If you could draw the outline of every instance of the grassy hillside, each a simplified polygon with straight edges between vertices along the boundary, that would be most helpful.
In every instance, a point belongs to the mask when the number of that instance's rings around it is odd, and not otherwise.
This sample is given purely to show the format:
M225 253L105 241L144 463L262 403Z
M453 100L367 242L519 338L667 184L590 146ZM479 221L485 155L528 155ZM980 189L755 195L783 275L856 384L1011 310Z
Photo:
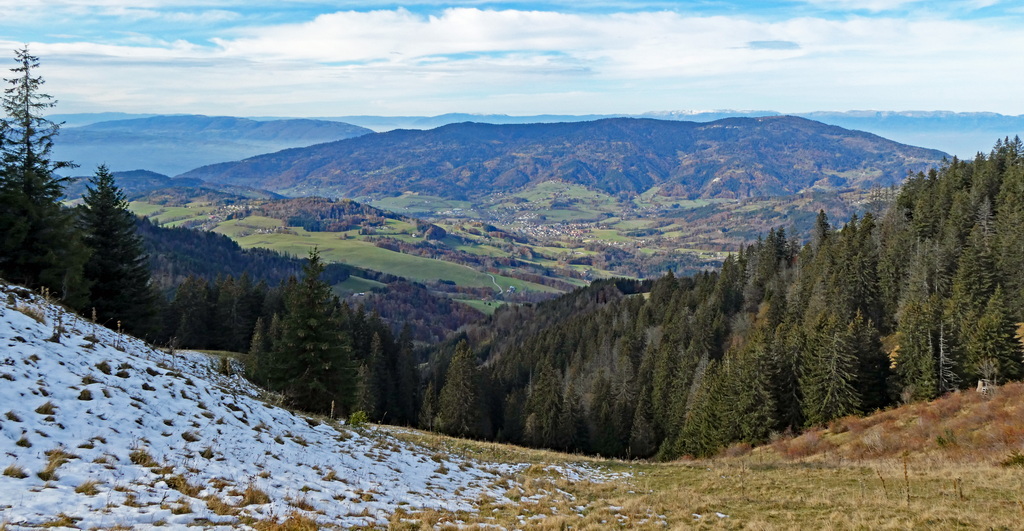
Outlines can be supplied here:
M734 446L713 459L683 460L667 463L605 461L603 466L624 475L609 483L566 482L557 486L569 496L545 496L536 513L546 515L537 521L536 529L598 529L610 527L649 529L701 526L750 529L1011 529L1018 528L1024 513L1024 493L1021 489L1024 470L1024 415L1024 384L1016 383L1000 387L988 396L965 390L933 401L902 406L866 417L841 419L827 429L810 431L798 437L783 437L763 447ZM514 462L549 462L571 458L559 453L531 451L510 446L455 440L433 435L411 433L399 436L459 453ZM514 525L519 515L498 510L498 521ZM470 516L467 522L483 524L487 520Z

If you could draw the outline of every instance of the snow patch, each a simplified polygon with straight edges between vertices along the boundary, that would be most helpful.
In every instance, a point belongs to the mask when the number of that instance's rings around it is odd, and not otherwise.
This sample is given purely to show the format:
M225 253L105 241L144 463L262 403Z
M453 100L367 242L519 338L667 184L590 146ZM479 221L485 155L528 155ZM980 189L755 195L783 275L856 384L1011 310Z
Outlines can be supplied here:
M383 526L399 506L411 514L419 510L474 511L474 501L484 498L512 504L504 495L509 477L527 465L485 463L471 458L443 455L398 439L382 428L351 430L321 419L303 417L263 401L260 390L236 375L220 374L218 360L197 352L166 353L70 314L22 288L0 283L0 471L0 522L12 529L57 522L60 517L82 529L137 525L220 525L242 528L242 519L281 519L297 511L326 524L344 526ZM568 478L583 478L592 470L562 466L555 468Z

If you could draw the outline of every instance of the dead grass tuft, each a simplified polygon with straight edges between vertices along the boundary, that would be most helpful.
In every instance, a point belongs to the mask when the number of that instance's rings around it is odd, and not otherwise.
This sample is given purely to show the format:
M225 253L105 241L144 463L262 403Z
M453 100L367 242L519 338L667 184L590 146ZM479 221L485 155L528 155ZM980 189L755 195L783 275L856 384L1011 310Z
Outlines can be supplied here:
M264 521L255 523L253 526L257 531L317 531L320 527L316 520L299 511L293 511L282 521Z
M152 457L146 449L141 447L135 449L130 452L129 457L130 461L134 464L149 468L158 467L159 463Z
M75 488L75 492L80 494L84 494L89 496L93 496L99 494L98 484L100 484L98 480L93 479L89 479L84 482Z
M76 527L77 522L81 521L82 517L73 517L63 513L59 513L55 518L38 525L41 528L72 528Z
M72 459L77 459L77 456L68 452L61 446L45 452L48 459L46 467L41 471L37 473L37 477L45 481L57 480L56 471L58 468Z
M315 507L307 498L301 497L290 501L290 504L294 507L301 510L310 511L315 511Z
M170 488L183 494L190 497L195 497L200 493L202 489L201 487L190 483L183 475L178 474L165 477L164 480Z
M21 304L15 306L15 310L29 317L42 324L46 324L45 313L40 307L33 305L19 305Z
M222 499L216 496L210 496L205 499L208 508L215 514L225 516L233 516L238 514L240 510L236 507L229 504Z
M23 479L29 476L23 467L21 467L15 464L11 464L4 469L3 474L5 476L14 478L19 479Z
M241 506L245 506L270 503L270 497L266 492L259 488L253 483L249 483L246 487L242 494Z

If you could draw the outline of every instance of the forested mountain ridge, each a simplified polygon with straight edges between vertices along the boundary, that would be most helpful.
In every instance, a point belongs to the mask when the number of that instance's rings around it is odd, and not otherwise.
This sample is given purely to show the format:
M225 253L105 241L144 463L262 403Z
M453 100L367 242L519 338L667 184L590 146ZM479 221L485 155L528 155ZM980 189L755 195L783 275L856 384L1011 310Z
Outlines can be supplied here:
M687 198L740 198L792 194L808 188L888 186L900 182L909 173L933 167L947 155L942 152L903 145L872 135L793 117L731 118L708 123L619 118L589 122L521 125L454 124L427 131L399 130L303 148L292 149L235 162L200 167L181 175L215 182L262 188L289 195L320 195L351 197L394 195L409 191L456 199L476 198L550 180L560 180L611 193L642 192L659 185L665 194Z
M532 308L508 308L437 350L423 410L431 425L450 432L497 438L537 446L634 457L712 454L728 442L763 442L773 433L794 430L905 401L929 398L985 380L997 382L1024 377L1022 341L1016 325L1024 319L1024 156L1024 145L1017 139L999 142L990 154L968 162L955 159L936 170L910 177L894 204L880 220L869 214L834 228L822 214L806 245L778 230L726 261L721 270L683 278L663 277L648 288L630 283L603 283ZM477 382L466 395L451 399L451 382ZM638 288L645 295L627 296ZM477 412L466 421L465 410Z

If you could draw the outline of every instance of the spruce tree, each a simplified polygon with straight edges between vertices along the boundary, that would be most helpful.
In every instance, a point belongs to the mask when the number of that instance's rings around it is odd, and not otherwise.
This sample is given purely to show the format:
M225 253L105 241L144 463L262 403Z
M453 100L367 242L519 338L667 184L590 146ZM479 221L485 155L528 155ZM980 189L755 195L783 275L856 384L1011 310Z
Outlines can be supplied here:
M1008 317L1001 288L997 288L995 293L989 300L984 311L978 320L971 325L965 343L968 364L974 376L996 382L1018 378L1022 375L1020 344L1014 337L1016 326L1013 320Z
M75 227L72 213L59 203L67 179L56 174L59 169L75 167L72 163L50 160L53 142L59 131L59 125L44 118L43 113L56 104L52 97L41 92L42 78L32 74L39 65L38 58L31 55L26 47L15 52L16 67L11 69L15 77L5 79L9 85L4 91L2 105L5 116L0 122L0 253L0 274L8 280L34 288L45 288L71 306L83 309L88 299L88 285L82 270L89 253Z
M481 407L476 361L465 340L462 340L457 346L448 370L438 403L437 429L452 436L471 437L479 435Z
M85 277L90 283L90 306L95 309L99 323L112 327L119 323L130 333L141 336L151 331L155 314L156 296L150 285L150 274L142 240L136 232L135 216L130 212L123 191L117 187L113 176L106 167L101 165L90 180L79 217L86 245L93 251L85 265Z
M303 269L303 278L286 295L286 312L281 321L281 335L274 347L274 367L271 382L273 386L281 390L290 404L296 408L318 413L326 413L332 409L344 415L350 413L355 403L357 388L357 371L351 360L351 348L348 338L341 331L337 300L328 284L320 278L324 268L317 250L313 248Z
M399 335L397 365L396 369L395 396L396 411L394 419L396 424L407 425L414 425L416 420L419 383L419 378L414 357L411 328L406 324Z
M210 346L210 329L212 312L209 302L209 287L207 282L199 277L189 276L178 287L168 309L165 324L168 328L167 335L181 347L197 349L204 349Z
M804 398L803 408L807 423L811 425L821 424L842 416L858 413L861 405L861 397L856 387L858 366L855 343L857 327L855 321L844 325L836 315L829 315L818 326L809 350L806 363L806 370L801 380L801 386Z
M545 358L538 367L529 395L526 405L525 437L528 443L534 446L556 448L560 447L561 431L566 426L560 426L560 420L562 412L562 388L560 376Z

